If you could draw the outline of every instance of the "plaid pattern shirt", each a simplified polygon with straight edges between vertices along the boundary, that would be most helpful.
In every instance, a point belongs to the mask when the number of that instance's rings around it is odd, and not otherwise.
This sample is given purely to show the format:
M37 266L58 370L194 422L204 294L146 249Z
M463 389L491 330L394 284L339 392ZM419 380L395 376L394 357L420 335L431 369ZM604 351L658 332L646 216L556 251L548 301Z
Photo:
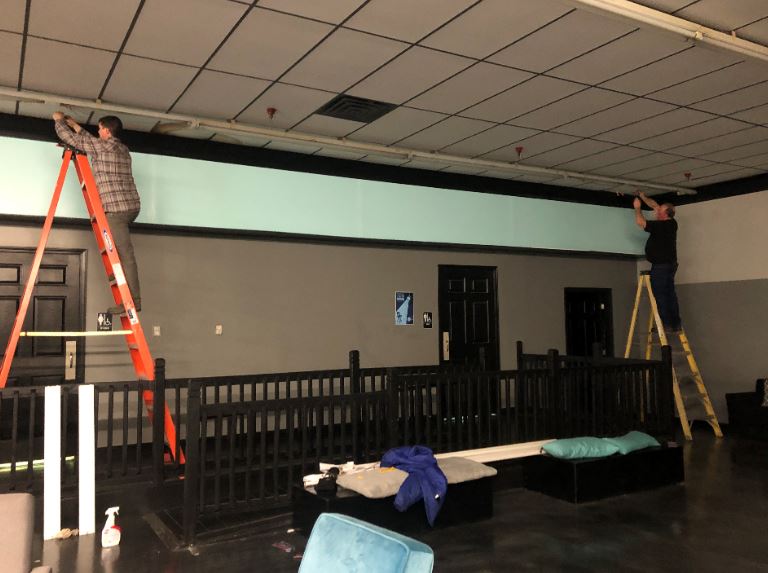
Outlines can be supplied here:
M88 155L105 213L139 212L140 208L140 200L132 174L131 159L128 148L118 139L114 137L105 140L95 137L84 129L77 134L68 126L64 120L57 120L55 124L56 133L61 140L71 146L83 151Z

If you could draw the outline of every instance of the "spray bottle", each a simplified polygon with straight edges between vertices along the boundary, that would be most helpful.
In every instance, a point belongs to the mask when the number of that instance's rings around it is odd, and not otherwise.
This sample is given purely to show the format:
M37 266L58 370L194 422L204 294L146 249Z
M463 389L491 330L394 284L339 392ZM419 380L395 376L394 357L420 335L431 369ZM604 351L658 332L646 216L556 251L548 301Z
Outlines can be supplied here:
M101 542L103 547L113 547L119 544L121 536L121 528L116 523L116 517L119 513L119 507L111 507L106 510L105 514L107 517L101 536Z

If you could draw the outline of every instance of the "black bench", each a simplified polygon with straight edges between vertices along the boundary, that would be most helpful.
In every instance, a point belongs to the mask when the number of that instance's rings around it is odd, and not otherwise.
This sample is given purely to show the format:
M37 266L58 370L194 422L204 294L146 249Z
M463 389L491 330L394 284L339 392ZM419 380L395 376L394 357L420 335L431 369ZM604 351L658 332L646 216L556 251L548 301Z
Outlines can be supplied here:
M605 458L562 460L544 454L527 459L524 468L524 482L525 488L574 503L587 502L638 491L684 482L683 448L675 444L658 447L648 448L623 455L618 454Z
M294 486L293 495L293 526L308 535L320 513L331 512L345 514L394 531L411 534L429 529L423 502L418 502L404 512L399 512L394 506L394 496L376 499L365 497L355 492L339 487L336 494L318 493L311 487ZM449 484L445 500L435 522L435 528L489 518L493 515L493 476L453 484Z

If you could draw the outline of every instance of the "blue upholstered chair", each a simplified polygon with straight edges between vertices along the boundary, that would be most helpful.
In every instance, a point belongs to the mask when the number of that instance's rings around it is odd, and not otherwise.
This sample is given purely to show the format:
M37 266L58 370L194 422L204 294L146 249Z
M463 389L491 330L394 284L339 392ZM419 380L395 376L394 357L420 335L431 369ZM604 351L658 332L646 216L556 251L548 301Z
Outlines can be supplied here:
M324 512L317 520L313 528L301 562L299 573L326 573L330 571L337 573L432 573L434 558L432 549L427 545L397 533L345 515Z

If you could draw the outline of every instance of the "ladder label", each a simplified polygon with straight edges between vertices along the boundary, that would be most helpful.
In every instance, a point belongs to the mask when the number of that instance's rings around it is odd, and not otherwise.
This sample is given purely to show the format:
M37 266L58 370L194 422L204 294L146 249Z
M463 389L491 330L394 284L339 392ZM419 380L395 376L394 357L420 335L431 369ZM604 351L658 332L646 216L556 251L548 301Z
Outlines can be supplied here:
M130 323L134 325L138 323L138 318L135 309L129 307L129 308L126 309L126 313Z
M125 276L122 267L120 263L113 264L113 273L115 278L116 284L121 285L127 284Z
M112 252L113 250L113 246L111 238L107 230L105 229L104 228L103 233L104 239L106 247L107 247L108 251Z

